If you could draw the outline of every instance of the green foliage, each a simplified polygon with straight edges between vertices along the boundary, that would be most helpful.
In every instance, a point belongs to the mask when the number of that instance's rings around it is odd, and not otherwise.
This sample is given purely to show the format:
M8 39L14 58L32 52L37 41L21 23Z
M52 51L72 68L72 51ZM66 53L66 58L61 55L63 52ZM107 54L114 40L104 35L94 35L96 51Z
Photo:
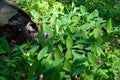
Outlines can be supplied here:
M81 0L56 0L60 2L61 2L66 6L67 10L71 9L72 3L73 2L76 4L74 5L78 7L82 5L83 5L87 8L88 12L91 12L96 9L99 10L100 16L101 17L103 17L105 19L113 18L114 22L115 22L115 26L116 26L120 25L120 17L117 15L120 15L120 1L118 0L83 0L85 1Z
M10 47L9 44L5 38L0 38L0 79L4 80L11 79L19 80L23 79L32 80L37 80L41 78L41 74L45 80L99 80L119 80L120 78L120 53L120 46L119 48L120 40L119 36L120 34L120 28L118 27L114 27L114 25L111 18L108 21L103 19L104 18L99 17L99 11L96 9L90 13L87 11L86 7L83 6L77 7L73 4L67 12L66 13L67 8L64 5L53 0L44 0L46 1L40 0L19 0L19 1L18 5L23 6L27 5L24 9L30 13L32 17L35 22L40 23L39 20L43 22L39 25L41 25L41 29L38 33L38 44L30 43L29 41L25 43L22 45L17 45L13 48ZM46 40L47 39L43 36L46 32L48 33L50 38Z

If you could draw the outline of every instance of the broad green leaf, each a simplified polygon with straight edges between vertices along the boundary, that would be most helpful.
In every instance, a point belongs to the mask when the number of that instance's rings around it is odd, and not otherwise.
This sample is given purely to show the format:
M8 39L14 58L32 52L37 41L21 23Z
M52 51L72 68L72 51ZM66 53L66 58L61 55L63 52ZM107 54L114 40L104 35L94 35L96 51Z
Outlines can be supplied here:
M10 75L10 73L9 69L3 69L5 70L1 70L0 73L1 74L6 76Z
M81 55L81 54L78 53L73 50L72 52L73 56L73 61L74 61L82 56Z
M6 51L4 49L0 48L0 54L6 54Z
M83 50L73 50L79 54L84 54L86 52Z
M65 56L66 59L71 59L72 57L72 49L68 49Z
M50 39L46 40L46 46L48 46L49 51L52 51L53 49L53 38L48 38Z
M61 44L58 44L58 48L62 53L63 49L63 48Z
M6 52L2 47L2 45L0 45L0 54L6 54Z
M35 45L37 44L33 45L29 51L27 52L30 53L30 57L33 58L34 58L35 53L36 53L39 48L39 45Z
M46 70L52 67L51 64L52 63L51 60L48 60L44 58L44 59L39 62L42 63L38 66L41 66L39 68L41 73L45 72Z
M7 80L5 77L1 76L0 75L0 80Z
M86 70L86 66L82 65L80 66L79 67L79 68L74 70L72 73L72 76L75 76L82 73L82 72Z
M94 68L92 69L91 70L92 73L95 74L96 74L97 70L99 69L100 65L94 65Z
M34 72L35 72L39 65L39 61L37 60L35 60L30 68L29 72L28 73L29 78Z
M39 61L40 60L41 60L47 52L48 50L48 46L44 47L39 53L37 57Z
M50 27L46 24L43 24L43 31L48 33L51 37L54 36L54 32L56 32Z
M75 44L77 45L73 46L73 48L83 49L83 44Z
M38 50L39 46L40 45L33 45L29 51L27 52L30 52L32 54L36 52Z
M15 56L13 57L21 55L23 52L22 51L18 51L16 52L11 56Z
M72 36L68 36L66 40L66 45L67 49L71 49L73 45L73 41L71 37Z
M23 44L19 46L17 44L13 50L13 52L16 51L21 50L19 51L24 51L21 49L26 48L27 48L27 44Z
M87 20L88 21L92 21L90 20L98 17L99 17L99 13L97 9L96 8L93 12L88 15Z
M80 5L80 9L82 14L86 14L87 12L87 11L86 7L82 5L81 7Z
M96 57L94 53L88 53L88 59L90 63L95 64L97 63Z
M36 22L38 22L40 17L40 14L34 9L30 12L34 19L32 19Z
M101 47L96 46L96 51L98 54L98 56L102 55L100 54L105 55L102 49L101 48Z
M98 39L96 38L100 37L100 28L98 26L94 31L93 33L95 38Z
M54 67L50 68L43 73L44 77L45 75L44 79L47 80L60 80L60 73L58 67Z
M85 75L84 80L95 80L94 77L94 75L92 74L87 74L89 75Z
M90 27L91 27L89 23L86 23L80 26L80 28L81 30L86 32Z
M64 79L62 78L65 77L65 70L64 72L60 72L60 78L61 76L60 80Z
M107 78L108 80L109 76L107 73L110 71L106 69L100 69L102 68L98 69L98 70L99 75L103 76L106 80Z
M76 44L90 44L92 42L85 40L80 40L75 43Z
M70 72L71 70L71 64L69 60L65 60L63 69L66 71Z
M45 45L45 40L44 35L42 31L39 31L38 34L38 38L39 42L43 48Z
M6 53L11 53L11 49L9 44L7 40L3 37L1 38L0 39L0 40L2 44L3 49L4 49L8 52Z
M58 49L57 49L54 54L55 59L62 59L63 56L60 50Z
M70 30L73 34L76 30L77 29L73 26L72 27L71 25Z
M63 77L69 80L71 80L71 76L68 74L67 74Z
M96 53L97 53L97 56L104 55L105 55L101 47L96 43L94 44L92 44L91 47L92 49L91 50Z
M63 60L61 59L57 59L53 61L52 66L56 66L60 64L60 62L61 64Z
M110 18L107 23L107 30L108 34L112 32L113 32L113 28L112 19Z
M74 61L72 65L73 68L74 66L74 68L78 66L78 65L83 63L89 59L86 57L83 58L79 58Z
M54 13L51 17L50 21L51 25L54 25L56 21L56 17L57 17Z

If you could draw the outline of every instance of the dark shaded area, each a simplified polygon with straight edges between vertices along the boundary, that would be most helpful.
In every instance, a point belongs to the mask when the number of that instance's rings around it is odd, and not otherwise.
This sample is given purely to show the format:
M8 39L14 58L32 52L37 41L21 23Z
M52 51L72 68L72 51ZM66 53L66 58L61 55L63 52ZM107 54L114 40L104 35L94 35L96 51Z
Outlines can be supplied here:
M1 15L0 19L1 23L0 21L0 37L6 37L6 38L12 47L13 46L16 44L21 44L27 40L28 39L34 42L37 42L37 38L38 28L34 22L33 22L29 16L29 15L19 8L5 0L4 2L4 0L0 0L0 17Z

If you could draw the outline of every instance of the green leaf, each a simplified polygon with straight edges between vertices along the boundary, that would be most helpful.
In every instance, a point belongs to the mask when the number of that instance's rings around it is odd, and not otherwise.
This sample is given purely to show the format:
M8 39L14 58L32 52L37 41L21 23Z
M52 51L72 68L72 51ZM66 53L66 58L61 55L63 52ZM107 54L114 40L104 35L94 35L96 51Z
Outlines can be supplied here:
M46 69L46 73L45 71L43 75L45 76L44 79L47 80L60 80L60 73L58 67L51 67L53 68L49 68L47 71Z
M39 46L37 45L33 45L29 51L27 52L31 52L29 53L33 54L38 50Z
M37 57L39 61L40 60L41 60L47 52L48 50L48 46L44 47L39 53Z
M63 69L66 71L70 72L71 70L71 64L69 60L65 60Z
M60 64L60 62L61 64L63 60L61 59L57 59L53 61L52 66L56 66Z
M17 44L13 50L13 53L15 50L15 52L20 50L20 51L24 52L23 51L24 48L28 48L27 44L23 44L19 46Z
M0 54L6 54L6 52L3 48L2 50L2 46L0 46Z
M78 66L78 65L83 63L89 59L86 57L83 58L79 58L74 61L72 65L73 68Z
M24 52L20 51L15 52L12 56L14 56L12 57L19 56Z
M30 12L34 19L32 19L36 22L38 22L40 17L40 14L34 9Z
M87 16L87 21L92 21L90 20L98 17L99 17L99 13L97 9L95 9L92 13Z
M34 72L35 72L39 65L39 61L37 60L35 60L30 68L29 72L28 73L29 78Z
M70 50L67 50L65 57L67 59L71 59L72 57L72 49L68 49Z
M53 49L53 38L49 38L46 42L46 46L48 46L49 51L52 51Z
M67 49L71 49L73 45L73 41L71 37L72 36L68 36L66 40L66 43Z
M95 38L98 39L96 38L100 37L100 30L102 30L98 27L96 28L95 29L93 33Z
M60 78L61 76L60 80L64 79L62 78L65 77L65 70L64 72L60 72Z
M7 69L3 69L5 70L0 71L0 74L5 75L5 76L10 75L10 71Z
M51 37L54 36L54 32L56 32L50 27L46 24L43 24L43 31L48 33Z
M105 57L105 55L101 47L96 43L92 44L91 47L92 49L91 50L96 53L97 53L97 56L104 55Z
M86 66L82 65L80 66L78 66L80 67L72 72L72 76L75 76L82 73L82 72L86 70Z
M7 80L5 77L1 76L0 75L0 80Z
M87 10L85 6L81 5L80 8L82 14L86 14L87 12Z
M63 56L60 50L58 49L57 49L54 54L55 59L62 59Z
M112 32L113 32L113 28L112 19L110 18L107 23L107 30L108 34Z
M8 52L6 53L11 53L11 49L9 44L7 40L6 41L5 37L1 37L3 38L0 38L0 40L2 44L3 49L4 49Z
M90 63L95 64L97 63L96 57L94 53L88 53L88 59Z
M109 77L109 75L107 73L110 71L106 69L100 69L102 68L98 69L98 71L96 71L100 74L99 75L103 77L107 80Z
M39 31L38 34L38 40L42 47L46 46L45 45L45 40L44 35L42 31Z

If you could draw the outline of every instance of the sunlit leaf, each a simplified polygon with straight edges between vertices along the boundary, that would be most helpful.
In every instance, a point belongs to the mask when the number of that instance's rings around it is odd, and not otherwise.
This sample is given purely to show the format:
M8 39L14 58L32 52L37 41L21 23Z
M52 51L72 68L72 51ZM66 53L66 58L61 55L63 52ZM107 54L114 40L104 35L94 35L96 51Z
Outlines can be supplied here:
M90 63L95 64L97 63L96 57L94 53L88 53L88 59Z
M39 22L38 21L40 17L40 14L34 9L30 12L33 17L35 22Z
M56 66L60 64L60 62L61 64L63 60L61 59L57 59L53 61L52 66Z
M98 27L94 30L93 34L94 32L94 36L97 40L98 37L100 37L100 28Z
M72 36L68 36L66 40L66 45L67 49L71 49L73 45L73 41L71 37Z
M64 70L70 72L71 70L71 64L69 60L65 60L63 68Z
M82 5L81 7L80 5L80 9L82 14L86 14L87 12L87 11L86 7Z
M107 23L107 30L108 34L112 32L113 32L113 28L112 19L110 18Z
M67 59L71 59L72 57L72 49L68 49L70 50L67 50L65 57Z
M93 12L88 15L87 20L87 21L91 21L89 20L99 17L99 13L97 9L96 8Z
M48 50L48 46L47 46L43 48L39 53L37 57L38 60L41 60L47 52Z
M58 49L57 49L54 54L55 59L62 59L63 56L60 50Z

